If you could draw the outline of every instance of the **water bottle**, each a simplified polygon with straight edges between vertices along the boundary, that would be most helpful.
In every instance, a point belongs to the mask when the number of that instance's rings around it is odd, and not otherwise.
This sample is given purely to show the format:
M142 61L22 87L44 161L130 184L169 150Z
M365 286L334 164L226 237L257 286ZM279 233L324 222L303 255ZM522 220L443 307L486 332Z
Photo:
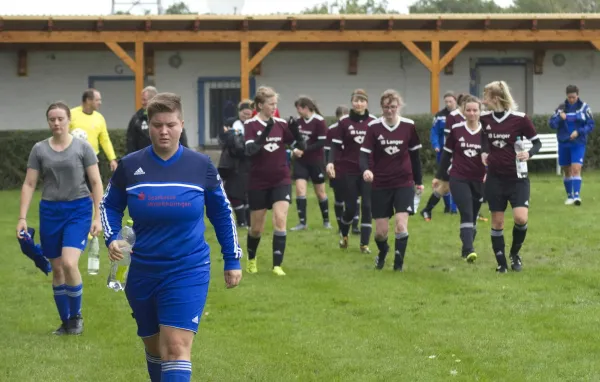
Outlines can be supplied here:
M100 259L99 254L99 240L95 235L90 241L88 249L88 274L93 275L97 275L99 272Z
M123 260L112 262L107 282L107 287L115 291L122 291L125 289L126 281L130 263L131 263L131 254L136 238L135 232L131 226L132 222L128 220L128 225L122 228L117 237L116 242L123 255Z
M525 161L521 161L517 158L515 158L516 167L517 175L518 178L527 178L528 176L528 169L527 162ZM517 155L521 152L525 152L525 144L523 140L521 140L521 137L517 137L516 141L514 145L514 148Z

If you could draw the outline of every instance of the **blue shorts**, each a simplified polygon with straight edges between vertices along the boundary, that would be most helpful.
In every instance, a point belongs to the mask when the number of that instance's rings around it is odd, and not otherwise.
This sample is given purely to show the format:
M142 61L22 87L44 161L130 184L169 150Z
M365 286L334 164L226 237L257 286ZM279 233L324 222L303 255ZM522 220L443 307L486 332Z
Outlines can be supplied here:
M69 201L52 201L42 200L39 205L40 235L41 246L45 257L51 259L61 257L63 247L72 247L83 251L87 245L88 235L92 224L93 204L91 197L87 197Z
M174 273L162 278L156 278L138 274L132 269L129 273L126 285L125 292L138 327L137 336L144 338L156 335L160 330L159 325L166 326L197 332L208 294L210 271L197 269L183 273Z
M559 166L568 166L572 164L578 164L583 165L586 147L584 144L575 143L571 142L559 142L558 147Z

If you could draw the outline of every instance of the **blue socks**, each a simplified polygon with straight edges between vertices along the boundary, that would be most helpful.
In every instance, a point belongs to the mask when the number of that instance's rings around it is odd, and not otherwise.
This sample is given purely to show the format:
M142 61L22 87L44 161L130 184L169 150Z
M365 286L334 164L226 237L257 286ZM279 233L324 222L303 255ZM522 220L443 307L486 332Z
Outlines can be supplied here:
M570 177L564 177L563 180L564 185L567 195L568 199L573 199L573 179Z
M68 297L70 309L70 318L74 318L81 314L82 298L82 294L83 284L76 285L78 286L73 286L65 285L66 293Z
M162 363L162 367L161 382L190 382L191 378L192 371L192 367L191 362L187 361L167 361Z
M162 369L161 367L162 363L161 358L152 355L147 352L146 353L147 367L151 382L161 382L161 377Z
M67 286L64 284L57 286L53 286L54 296L55 301L58 311L60 318L65 323L69 318L70 313L70 309L69 298L67 294Z
M571 178L572 180L573 194L573 198L580 198L580 193L582 184L582 180L581 176L576 176Z

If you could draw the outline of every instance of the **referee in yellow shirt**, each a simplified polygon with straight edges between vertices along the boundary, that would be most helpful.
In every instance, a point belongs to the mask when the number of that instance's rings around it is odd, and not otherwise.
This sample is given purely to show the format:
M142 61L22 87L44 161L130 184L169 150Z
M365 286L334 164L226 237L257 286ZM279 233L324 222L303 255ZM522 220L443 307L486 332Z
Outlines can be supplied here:
M101 93L95 89L88 89L83 93L81 106L71 109L71 120L69 128L72 134L77 137L87 139L98 156L101 146L107 158L110 162L111 171L115 171L117 167L116 157L113 146L108 133L105 119L98 111L101 104Z

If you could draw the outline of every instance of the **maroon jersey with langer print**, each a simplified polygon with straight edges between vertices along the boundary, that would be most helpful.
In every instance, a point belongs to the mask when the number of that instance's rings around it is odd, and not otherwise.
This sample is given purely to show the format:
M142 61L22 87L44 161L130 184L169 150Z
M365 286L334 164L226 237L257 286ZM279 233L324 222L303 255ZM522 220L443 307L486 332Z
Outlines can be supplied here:
M361 175L359 162L360 150L368 130L368 124L377 119L375 116L366 113L360 116L356 114L346 115L340 118L332 140L332 144L336 144L335 151L336 156L334 165L336 173L336 177L340 177L346 175Z
M325 141L327 138L328 129L326 125L323 117L317 114L313 114L312 118L306 119L302 118L298 119L299 131L303 136L307 146L307 148L320 141ZM315 150L305 150L303 156L294 160L304 164L309 164L322 163L324 158L324 148L322 147Z
M448 152L452 155L452 163L449 171L449 175L454 178L482 182L485 176L486 170L481 158L481 141L482 127L480 122L477 130L472 130L467 127L466 122L461 122L453 126L446 140L444 150Z
M289 129L286 121L279 118L273 117L274 124L259 152L250 158L250 168L248 188L252 190L262 190L291 184L290 169L287 162L286 146L294 142L294 138ZM262 135L267 124L256 116L245 122L244 131L246 144L254 142Z

